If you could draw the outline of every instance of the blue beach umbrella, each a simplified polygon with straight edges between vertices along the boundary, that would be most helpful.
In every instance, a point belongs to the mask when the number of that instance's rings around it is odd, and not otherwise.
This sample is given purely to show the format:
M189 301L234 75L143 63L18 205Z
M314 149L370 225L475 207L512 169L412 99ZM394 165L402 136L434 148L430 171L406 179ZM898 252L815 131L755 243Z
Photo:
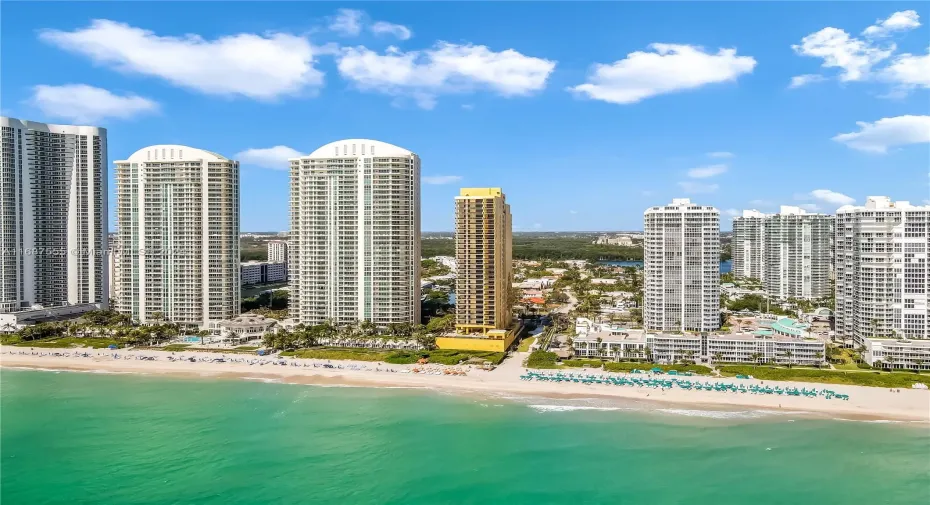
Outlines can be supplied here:
M110 344L108 347L108 349L117 349L118 347L118 346L114 344Z

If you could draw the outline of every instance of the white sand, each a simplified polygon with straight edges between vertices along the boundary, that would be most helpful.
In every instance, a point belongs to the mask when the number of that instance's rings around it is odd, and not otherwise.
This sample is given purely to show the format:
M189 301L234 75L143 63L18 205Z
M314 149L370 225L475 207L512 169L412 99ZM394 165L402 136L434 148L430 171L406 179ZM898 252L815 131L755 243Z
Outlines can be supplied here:
M523 381L518 377L526 371L521 366L523 355L510 358L494 371L470 369L466 376L432 375L399 372L403 370L423 367L364 362L287 359L301 364L330 363L345 368L337 369L273 365L274 358L240 354L227 354L227 358L269 362L265 365L228 362L220 363L180 361L170 362L168 356L207 358L221 357L218 353L146 351L116 351L123 359L113 359L114 351L74 349L34 349L4 346L0 350L0 366L11 367L68 370L95 370L115 372L277 380L283 382L309 384L339 384L376 387L422 387L454 392L575 399L628 399L654 401L657 407L669 407L665 403L733 408L749 407L754 409L824 414L830 417L854 419L877 419L930 422L930 391L906 389L895 392L882 388L825 384L768 381L769 386L826 389L850 395L848 400L741 393L685 390L675 388L667 390L623 386ZM716 381L748 385L766 382L754 380L718 379L698 377L701 382ZM137 355L157 356L156 362L136 359ZM90 357L75 356L77 351L89 353ZM54 352L71 354L71 356L50 356ZM443 366L429 366L434 370L442 370ZM369 369L352 370L349 366Z

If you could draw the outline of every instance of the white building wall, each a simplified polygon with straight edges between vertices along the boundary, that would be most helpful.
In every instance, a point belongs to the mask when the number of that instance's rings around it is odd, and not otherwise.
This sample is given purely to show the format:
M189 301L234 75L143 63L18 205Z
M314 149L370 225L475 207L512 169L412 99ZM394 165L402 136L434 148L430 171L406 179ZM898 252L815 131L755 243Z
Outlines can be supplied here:
M37 304L45 306L94 303L107 307L109 287L106 262L107 236L107 205L106 196L107 134L103 127L56 125L0 117L0 136L3 140L0 158L0 284L0 312L14 311Z
M703 332L716 330L719 326L719 270L720 254L719 211L712 207L692 204L689 199L675 199L670 205L649 208L645 213L644 267L645 273L644 320L646 329L662 331L694 331Z
M382 327L392 323L418 323L420 319L420 158L410 151L379 141L359 139L350 139L327 144L307 156L291 160L291 230L289 236L289 270L291 289L291 315L300 322L310 324L331 320L340 325L366 319Z
M240 313L239 233L239 167L237 162L211 152L179 145L156 145L141 149L125 160L116 162L118 232L121 249L119 268L121 278L117 309L140 321L150 321L155 313L160 313L168 320L187 326L208 327L210 322L230 319Z

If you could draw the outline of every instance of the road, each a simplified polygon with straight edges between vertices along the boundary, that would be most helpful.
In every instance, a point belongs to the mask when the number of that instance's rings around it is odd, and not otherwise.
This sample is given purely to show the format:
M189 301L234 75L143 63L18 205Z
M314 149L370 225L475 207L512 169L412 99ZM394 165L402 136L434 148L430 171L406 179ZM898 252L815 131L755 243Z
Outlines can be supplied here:
M578 304L578 300L573 294L570 290L566 290L565 292L569 299L569 302L554 310L553 312L566 314L575 308Z

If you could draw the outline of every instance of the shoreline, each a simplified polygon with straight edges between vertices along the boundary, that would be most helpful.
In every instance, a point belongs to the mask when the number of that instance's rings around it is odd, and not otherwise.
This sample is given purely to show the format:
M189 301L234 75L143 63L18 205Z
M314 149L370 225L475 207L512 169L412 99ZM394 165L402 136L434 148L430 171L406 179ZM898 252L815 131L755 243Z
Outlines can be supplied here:
M826 388L849 395L849 401L833 399L690 390L675 388L666 390L629 386L523 381L522 352L508 359L494 371L434 365L424 367L440 375L411 373L412 369L424 366L351 361L334 361L292 358L274 358L231 354L226 357L240 362L170 361L169 357L219 358L223 354L186 352L85 349L39 349L31 351L27 348L4 346L0 350L0 367L55 371L146 374L193 378L201 377L326 386L426 389L455 394L473 394L501 399L512 397L563 400L634 401L647 409L658 410L680 407L714 408L728 410L743 408L780 413L870 421L901 421L930 423L930 391L905 389L893 394L888 389L859 386L768 381L782 387ZM469 370L465 376L441 375L444 369ZM733 379L695 377L699 381L734 383ZM746 385L766 383L758 380L739 380ZM140 360L139 356L155 356L156 360ZM270 364L284 360L288 365ZM52 356L53 352L71 356ZM323 368L329 363L338 368Z

